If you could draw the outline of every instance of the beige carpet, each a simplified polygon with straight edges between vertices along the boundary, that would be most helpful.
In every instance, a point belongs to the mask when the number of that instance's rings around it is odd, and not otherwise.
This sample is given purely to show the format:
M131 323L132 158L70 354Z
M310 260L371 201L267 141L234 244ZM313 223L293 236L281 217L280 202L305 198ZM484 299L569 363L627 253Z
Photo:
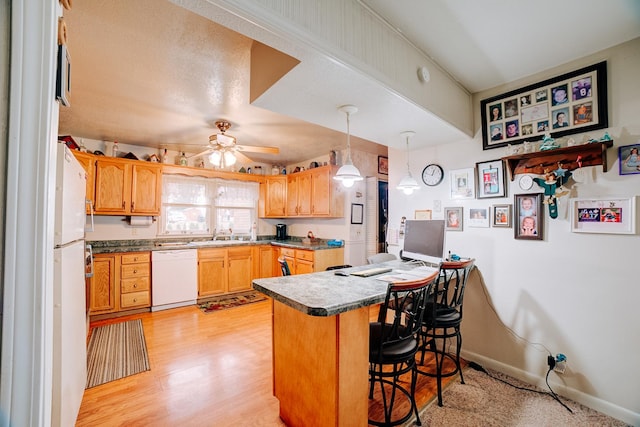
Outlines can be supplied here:
M141 319L111 324L95 328L92 332L87 351L87 382L86 389L108 382L145 371L150 370L146 344Z
M443 390L443 407L437 406L437 396L420 412L422 426L463 426L467 427L512 426L574 426L578 427L625 426L626 424L567 399L560 397L561 401L571 409L573 414L549 395L517 389L489 376L485 373L468 368L463 371L466 384L461 384L458 377ZM487 370L491 376L497 377L520 387L531 388L535 387L491 370ZM412 420L408 425L416 425Z

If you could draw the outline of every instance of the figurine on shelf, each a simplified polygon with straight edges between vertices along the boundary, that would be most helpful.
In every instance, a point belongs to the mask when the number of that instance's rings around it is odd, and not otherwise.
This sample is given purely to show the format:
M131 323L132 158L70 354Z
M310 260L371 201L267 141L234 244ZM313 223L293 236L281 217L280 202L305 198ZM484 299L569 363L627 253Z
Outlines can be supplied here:
M552 138L548 132L546 132L544 137L542 141L542 143L539 149L541 151L545 151L560 148L560 145L556 144L554 139Z
M607 141L611 141L612 139L608 133L609 132L605 132L605 134L600 139L601 142Z

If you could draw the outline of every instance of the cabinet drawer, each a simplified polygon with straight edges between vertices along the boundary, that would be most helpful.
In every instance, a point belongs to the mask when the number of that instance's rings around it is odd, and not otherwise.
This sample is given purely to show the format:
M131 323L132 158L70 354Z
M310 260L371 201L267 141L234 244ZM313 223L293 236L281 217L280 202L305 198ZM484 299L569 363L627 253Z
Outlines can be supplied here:
M121 279L121 293L126 293L142 291L148 291L150 288L150 281L148 276L144 277L141 277L125 279Z
M149 262L144 264L130 264L121 266L121 278L133 278L137 277L150 276L150 266Z
M286 256L294 258L295 256L295 249L287 248L282 248L281 247L280 252L282 256Z
M296 250L296 256L294 256L298 259L309 261L313 261L314 259L314 253L313 251L301 250Z
M135 292L123 294L121 296L121 308L128 308L142 306L150 306L150 293L147 291L142 291L140 292Z
M121 264L128 264L150 262L150 253L146 252L142 252L140 253L123 254L121 257Z

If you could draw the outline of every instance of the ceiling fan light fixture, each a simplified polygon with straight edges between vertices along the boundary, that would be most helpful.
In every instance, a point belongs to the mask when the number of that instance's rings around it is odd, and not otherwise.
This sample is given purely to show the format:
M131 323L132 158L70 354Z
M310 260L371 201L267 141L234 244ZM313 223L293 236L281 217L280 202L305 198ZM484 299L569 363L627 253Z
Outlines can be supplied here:
M233 166L236 162L237 159L232 151L225 151L223 156L224 158L224 162L225 166Z
M350 149L350 126L349 128L350 120L349 121L350 115L355 113L358 111L357 107L350 105L346 105L339 107L339 111L340 111L346 114L347 122L347 156L344 165L340 167L333 179L340 181L345 188L349 188L353 186L355 182L363 180L363 178L357 168L352 164Z
M219 168L221 163L222 157L221 152L217 150L214 150L209 156L209 160L212 165Z
M408 150L409 142L409 138L416 133L412 131L406 131L401 133L402 136L406 138L407 156L407 175L403 177L396 188L397 189L403 191L404 194L409 195L413 194L414 191L420 189L420 187L416 180L413 177L410 171L409 162L409 148Z

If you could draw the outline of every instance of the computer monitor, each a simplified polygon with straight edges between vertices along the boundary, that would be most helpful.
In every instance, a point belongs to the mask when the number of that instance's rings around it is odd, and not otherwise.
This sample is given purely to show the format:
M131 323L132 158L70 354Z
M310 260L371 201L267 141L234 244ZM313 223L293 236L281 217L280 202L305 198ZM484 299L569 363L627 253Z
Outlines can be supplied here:
M424 261L428 263L438 264L442 262L444 258L445 240L445 220L406 220L403 249L401 255L402 260L415 260Z

